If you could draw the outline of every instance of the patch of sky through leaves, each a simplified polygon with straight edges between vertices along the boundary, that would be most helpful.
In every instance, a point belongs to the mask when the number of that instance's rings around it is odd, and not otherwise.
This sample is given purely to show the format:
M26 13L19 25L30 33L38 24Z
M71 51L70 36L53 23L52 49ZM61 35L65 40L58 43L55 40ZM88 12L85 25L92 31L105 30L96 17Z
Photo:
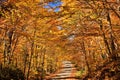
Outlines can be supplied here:
M59 6L63 5L62 4L61 0L55 0L51 2L50 2L46 5L43 7L46 8L50 11L52 8L54 11L55 12L61 11L60 10Z

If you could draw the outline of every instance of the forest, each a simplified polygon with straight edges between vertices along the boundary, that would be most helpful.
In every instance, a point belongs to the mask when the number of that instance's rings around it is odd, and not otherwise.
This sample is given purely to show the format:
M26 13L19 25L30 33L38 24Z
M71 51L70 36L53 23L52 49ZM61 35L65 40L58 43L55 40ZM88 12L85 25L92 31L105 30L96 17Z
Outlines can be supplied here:
M120 0L0 0L0 80L120 80Z

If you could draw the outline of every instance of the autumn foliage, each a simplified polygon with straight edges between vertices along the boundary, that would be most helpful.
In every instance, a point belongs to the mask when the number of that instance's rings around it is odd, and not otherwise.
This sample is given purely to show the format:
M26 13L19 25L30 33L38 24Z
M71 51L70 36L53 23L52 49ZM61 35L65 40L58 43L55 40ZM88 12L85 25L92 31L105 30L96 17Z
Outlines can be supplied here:
M3 79L5 75L9 75L8 78L15 80L41 80L45 79L45 76L49 76L50 74L54 74L61 66L61 61L68 60L75 64L76 70L76 76L81 79L86 80L90 79L95 80L99 79L100 80L108 79L109 80L119 80L120 78L120 21L120 0L39 0L0 0L0 80L7 80L7 78ZM52 7L48 4L52 2L55 4L62 3L58 6L59 5ZM12 73L5 73L10 71L17 74L15 79L11 77L13 77ZM54 11L57 9L59 11Z

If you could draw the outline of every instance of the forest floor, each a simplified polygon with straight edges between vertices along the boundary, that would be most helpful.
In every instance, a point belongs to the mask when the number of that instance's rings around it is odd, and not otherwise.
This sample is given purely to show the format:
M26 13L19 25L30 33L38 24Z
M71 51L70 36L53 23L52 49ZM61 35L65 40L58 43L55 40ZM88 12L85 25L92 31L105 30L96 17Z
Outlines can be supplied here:
M84 77L83 80L89 80L87 79L92 80L120 80L120 57L117 58L117 59L109 61L105 61L100 67L99 65L95 71L93 71Z

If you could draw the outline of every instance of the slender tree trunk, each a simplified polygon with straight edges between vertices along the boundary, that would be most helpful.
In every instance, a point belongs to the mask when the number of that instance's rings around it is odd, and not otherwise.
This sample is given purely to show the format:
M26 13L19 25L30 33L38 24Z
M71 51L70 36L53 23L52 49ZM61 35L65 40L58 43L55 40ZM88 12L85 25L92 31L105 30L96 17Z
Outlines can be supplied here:
M83 46L81 46L84 54L85 60L88 70L88 76L90 72L91 73L90 67L87 59L87 55L85 47L85 44L83 40L81 44Z
M107 4L107 0L105 0L105 3L103 3L104 7L105 8L107 12L107 17L106 15L107 19L108 23L109 21L109 25L110 37L110 43L109 52L110 54L109 55L110 59L113 59L111 60L116 59L117 52L116 54L115 51L115 46L114 41L113 37L114 39L113 34L112 24L110 16L110 11L105 4L106 2ZM109 7L111 7L110 4Z
M15 59L16 63L15 61L15 67L19 66L18 65L18 61L16 57Z
M38 46L36 44L36 48L35 57L35 69L37 69L38 65L38 55L39 57L38 52L37 50Z
M31 53L29 62L27 74L27 80L29 80L29 77L31 66L32 59L33 53L34 48L33 47L34 44L32 43L31 49Z
M34 52L34 42L36 33L36 29L35 29L32 42L31 47L31 53L29 62L27 74L27 80L29 80L29 76L31 67L32 59Z
M112 54L110 49L109 44L105 35L105 34L103 30L103 26L101 21L100 24L100 29L102 32L102 34L105 46L107 50L109 57L109 59L111 54Z
M107 19L109 23L110 31L110 40L111 38L110 42L111 52L111 57L114 61L115 59L116 61L117 53L115 53L115 46L113 34L112 23L111 24L110 12L108 12Z
M26 45L24 52L24 70L23 68L24 74L27 74L26 73L26 67L27 63L28 53L27 47ZM25 76L26 75L24 75L24 76Z
M41 69L42 67L41 74L41 80L45 79L44 78L44 74L45 74L44 70L44 66L45 58L46 49L44 47L43 52L42 60L42 64Z
M11 48L12 44L12 38L14 29L12 28L13 29L6 30L5 35L4 46L5 44L4 49L4 63L5 65L7 61L7 64L10 64L11 62L11 56L12 46Z

